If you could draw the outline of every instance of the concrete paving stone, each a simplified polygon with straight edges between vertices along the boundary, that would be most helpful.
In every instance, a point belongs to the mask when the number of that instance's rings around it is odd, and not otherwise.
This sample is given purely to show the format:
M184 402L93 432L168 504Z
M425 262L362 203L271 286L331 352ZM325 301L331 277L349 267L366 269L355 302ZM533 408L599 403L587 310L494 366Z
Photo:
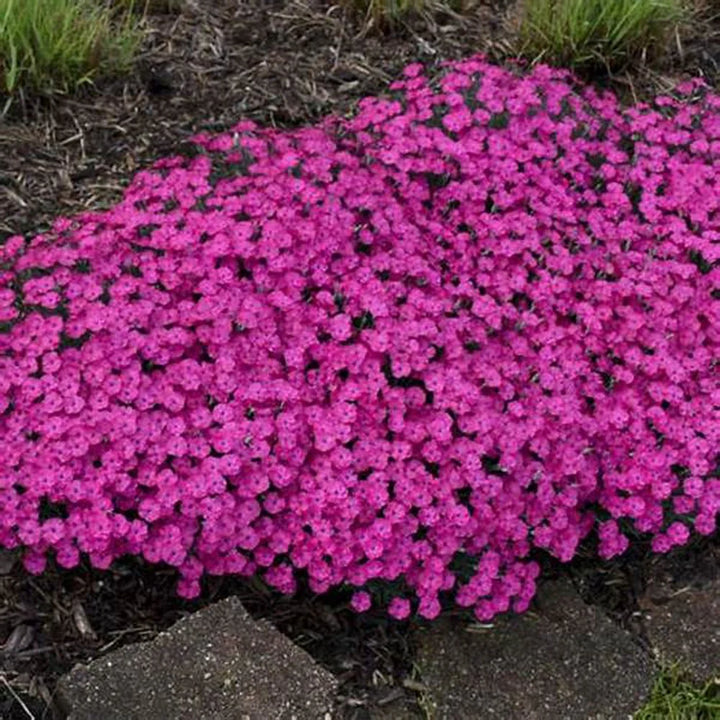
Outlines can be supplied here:
M493 627L472 632L457 623L441 621L420 634L419 670L428 689L429 699L436 708L435 720L626 720L647 700L655 672L652 660L625 631L615 624L599 609L585 604L567 580L548 582L539 592L537 612L498 618Z
M317 665L310 656L266 622L253 620L237 598L230 597L183 619L151 641L123 647L87 665L78 665L60 681L58 688L60 704L71 720L325 720L330 718L337 684L333 675Z

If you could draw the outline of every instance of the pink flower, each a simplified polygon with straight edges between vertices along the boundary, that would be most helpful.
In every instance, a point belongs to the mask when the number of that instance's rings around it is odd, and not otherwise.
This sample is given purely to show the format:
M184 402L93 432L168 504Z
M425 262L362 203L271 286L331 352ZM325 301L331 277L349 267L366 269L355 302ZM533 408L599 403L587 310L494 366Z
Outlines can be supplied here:
M60 565L75 566L82 550L98 568L127 552L179 568L179 593L197 594L203 573L258 573L282 592L294 591L297 570L307 568L314 591L393 579L404 582L408 596L390 603L394 617L438 615L440 594L458 586L454 600L483 619L529 606L537 569L526 557L537 547L569 562L583 539L596 530L601 557L614 557L629 547L625 524L649 535L659 553L715 530L720 490L715 474L720 441L716 360L720 343L717 159L718 98L704 88L684 87L691 96L623 110L612 96L577 87L567 73L543 66L513 73L480 56L444 65L432 84L419 63L408 67L388 98L366 98L352 119L329 118L312 127L279 132L244 121L227 133L196 135L197 158L167 158L137 175L119 204L105 212L58 220L45 236L8 239L0 255L0 543L26 550L28 567L41 572L46 554L55 552ZM461 586L451 565L460 556L477 568ZM350 603L360 611L373 600L364 589ZM41 521L49 506L59 516Z
M404 598L396 597L390 601L388 608L388 612L393 619L404 620L409 617L411 610L411 606L410 601Z
M370 594L364 591L354 593L351 599L351 607L357 612L365 612L370 609L372 602Z

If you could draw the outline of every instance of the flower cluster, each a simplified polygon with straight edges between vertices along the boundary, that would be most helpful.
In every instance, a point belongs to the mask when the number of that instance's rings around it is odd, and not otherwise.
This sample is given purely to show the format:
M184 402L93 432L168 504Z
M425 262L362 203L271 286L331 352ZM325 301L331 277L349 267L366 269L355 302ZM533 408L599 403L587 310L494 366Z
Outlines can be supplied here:
M362 612L372 603L368 588L377 581L404 583L388 609L396 617L437 615L443 596L485 618L529 606L539 569L530 554L538 547L569 561L584 538L596 530L602 557L624 551L628 527L650 535L660 553L687 541L691 531L713 533L720 504L720 181L720 99L695 82L649 104L623 110L612 96L577 86L567 73L541 66L527 73L495 67L480 56L444 66L432 81L414 64L383 98L364 99L353 119L328 118L316 126L281 132L244 121L225 134L195 136L195 152L162 160L136 176L120 204L105 212L58 220L52 231L32 238L11 237L0 250L0 546L24 548L26 568L40 573L49 554L63 567L73 567L83 553L100 569L127 552L177 567L183 596L196 595L202 574L259 574L283 592L292 592L301 569L317 593L342 584L358 589L351 604Z

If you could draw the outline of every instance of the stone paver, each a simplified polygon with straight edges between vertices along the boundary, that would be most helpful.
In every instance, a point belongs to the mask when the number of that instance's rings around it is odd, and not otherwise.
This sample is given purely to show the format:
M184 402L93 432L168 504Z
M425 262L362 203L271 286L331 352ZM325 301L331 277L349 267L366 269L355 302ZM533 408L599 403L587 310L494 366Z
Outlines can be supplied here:
M433 625L420 636L419 669L437 711L436 720L625 720L646 701L652 684L654 668L651 659L626 633L607 618L599 609L586 605L567 581L554 581L541 588L537 612L497 619L494 628L472 633L445 620Z
M252 620L238 599L231 597L181 620L152 641L124 647L84 666L77 666L60 681L58 691L61 704L72 720L311 720L329 717L336 686L335 677L315 664L312 658L269 624Z
M720 578L700 585L688 583L680 586L659 580L651 583L641 601L646 632L653 649L661 661L667 663L679 662L701 682L713 678L720 678Z

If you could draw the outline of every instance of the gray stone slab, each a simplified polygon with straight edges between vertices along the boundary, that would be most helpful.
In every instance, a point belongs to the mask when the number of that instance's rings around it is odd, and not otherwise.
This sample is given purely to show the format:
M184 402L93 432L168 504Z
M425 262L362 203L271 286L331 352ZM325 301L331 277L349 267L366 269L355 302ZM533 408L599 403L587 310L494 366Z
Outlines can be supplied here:
M641 603L647 636L658 659L664 663L680 663L700 682L715 678L720 679L720 579L702 583L690 582L680 584L656 579L649 584Z
M183 619L150 642L126 646L84 666L77 666L60 681L58 691L61 705L72 720L311 720L329 718L336 686L335 677L315 664L312 658L266 622L252 620L238 599L231 597Z
M542 587L538 600L538 612L499 618L491 628L471 632L456 623L441 621L420 635L419 669L439 720L624 720L646 702L652 683L654 667L650 657L621 629L596 608L585 604L567 581L554 581Z

